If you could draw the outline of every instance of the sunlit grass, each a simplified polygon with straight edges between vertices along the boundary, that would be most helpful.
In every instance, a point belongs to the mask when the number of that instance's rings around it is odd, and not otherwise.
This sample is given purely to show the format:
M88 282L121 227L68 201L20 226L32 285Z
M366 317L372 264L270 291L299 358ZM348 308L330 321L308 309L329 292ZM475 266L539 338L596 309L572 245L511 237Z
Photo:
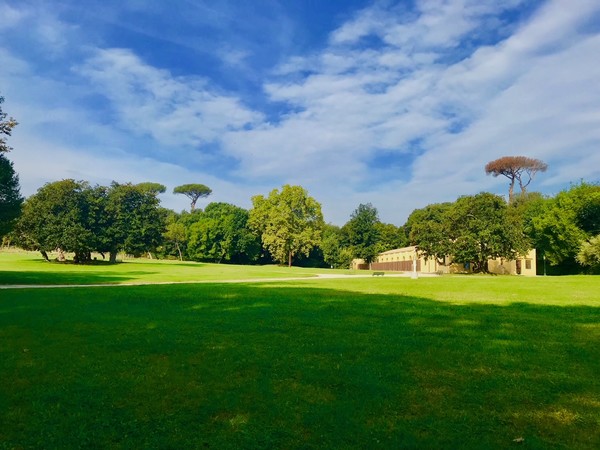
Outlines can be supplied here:
M5 284L112 284L206 281L207 280L217 281L221 280L287 277L312 277L320 270L295 267L291 268L273 265L265 266L248 266L142 259L128 259L116 264L110 264L100 259L89 265L82 265L44 261L38 252L0 252L0 285ZM326 271L336 273L350 273L350 271Z
M517 303L564 306L583 305L600 306L600 276L533 277L462 275L450 276L446 275L439 277L422 277L416 280L409 279L385 278L358 280L349 284L347 279L319 280L306 280L303 285L316 287L323 286L325 281L328 288L347 290L359 293L376 294L389 294L420 297L458 304L470 304L475 303L505 305Z

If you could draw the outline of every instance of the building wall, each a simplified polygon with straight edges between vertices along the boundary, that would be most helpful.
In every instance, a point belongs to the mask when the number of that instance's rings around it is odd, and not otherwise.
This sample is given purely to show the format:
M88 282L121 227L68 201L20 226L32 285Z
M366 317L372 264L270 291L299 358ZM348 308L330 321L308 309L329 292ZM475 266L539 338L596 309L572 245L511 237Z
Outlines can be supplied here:
M352 263L352 268L359 270L365 269L378 270L403 271L407 272L413 270L413 261L416 261L417 271L424 273L434 273L439 270L437 262L431 259L428 260L418 255L414 246L410 246L380 253L374 262L370 266L366 265L362 259L355 259Z
M537 271L536 262L536 249L531 249L528 254L515 260L492 259L488 263L488 268L491 273L500 274L508 274L530 276L535 276Z
M410 246L380 253L375 261L370 266L364 263L363 259L355 259L352 263L352 268L358 270L376 270L409 271L413 270L412 262L416 260L417 264L417 271L423 273L462 273L469 272L469 268L461 264L453 264L450 257L446 258L446 264L444 265L438 263L434 258L426 259L418 254L415 246ZM536 250L532 249L525 256L515 260L491 259L488 263L488 268L491 273L500 274L506 274L532 276L536 276Z

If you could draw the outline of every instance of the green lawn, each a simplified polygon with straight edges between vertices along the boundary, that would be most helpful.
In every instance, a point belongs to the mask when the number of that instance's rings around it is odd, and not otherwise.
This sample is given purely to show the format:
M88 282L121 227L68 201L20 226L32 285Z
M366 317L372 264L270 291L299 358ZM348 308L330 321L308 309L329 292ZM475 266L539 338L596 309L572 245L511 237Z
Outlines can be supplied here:
M212 284L0 290L0 448L174 448L510 448L599 448L600 440L600 277L472 277L380 278L286 281L250 284Z
M0 252L0 285L15 284L51 284L55 285L70 284L119 284L199 281L288 277L305 277L314 276L319 270L294 267L268 266L238 266L234 265L142 259L128 260L115 264L110 264L101 260L89 265L78 265L70 263L47 262L43 260L39 252ZM352 273L349 271L332 271L340 273Z

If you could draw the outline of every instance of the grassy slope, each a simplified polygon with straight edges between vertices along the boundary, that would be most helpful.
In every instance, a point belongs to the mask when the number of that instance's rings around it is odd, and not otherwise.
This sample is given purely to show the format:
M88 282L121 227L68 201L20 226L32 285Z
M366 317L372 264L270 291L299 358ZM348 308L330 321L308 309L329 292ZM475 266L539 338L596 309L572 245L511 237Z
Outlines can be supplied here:
M598 448L600 441L600 278L443 277L434 279L396 279L312 280L251 285L202 285L0 291L0 392L0 448L40 447L181 448L503 448L515 445L513 439L524 437L523 448Z

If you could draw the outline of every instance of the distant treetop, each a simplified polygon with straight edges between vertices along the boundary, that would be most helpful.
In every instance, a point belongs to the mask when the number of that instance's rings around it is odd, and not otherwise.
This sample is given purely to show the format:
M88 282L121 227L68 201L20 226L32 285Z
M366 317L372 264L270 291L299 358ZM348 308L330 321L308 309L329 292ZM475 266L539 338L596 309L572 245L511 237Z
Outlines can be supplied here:
M163 185L159 183L153 182L144 182L136 184L136 187L146 192L149 192L155 194L155 195L165 193L166 191L166 186Z
M505 156L485 164L485 171L487 175L491 174L495 177L502 175L506 177L510 180L509 191L509 203L513 201L513 196L515 181L518 181L523 195L526 191L526 189L534 177L537 172L546 172L548 165L541 160L522 156ZM523 179L524 175L527 175L527 180Z
M210 188L202 184L186 184L175 187L173 191L176 194L183 194L191 199L191 212L194 212L196 203L199 198L208 196L213 192Z

